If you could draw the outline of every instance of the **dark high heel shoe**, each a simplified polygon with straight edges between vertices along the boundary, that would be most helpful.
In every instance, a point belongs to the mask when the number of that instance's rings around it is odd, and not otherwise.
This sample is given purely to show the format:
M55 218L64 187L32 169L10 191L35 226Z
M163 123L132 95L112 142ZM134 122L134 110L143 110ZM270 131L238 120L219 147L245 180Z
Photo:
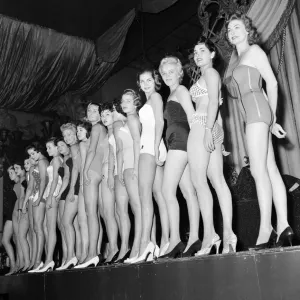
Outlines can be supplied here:
M120 259L116 261L115 260L115 264L119 264L124 263L124 261L130 257L130 255L131 249L129 249L125 255Z
M283 247L289 245L287 246L292 246L292 242L294 234L294 233L291 227L289 226L280 234L277 244L276 242L276 247Z
M99 261L97 265L98 266L102 266L105 261L105 259L101 253L99 254L98 255Z
M181 257L182 253L183 252L185 248L185 244L184 243L180 241L173 249L173 250L168 253L164 255L159 257L158 260L163 259L172 259L176 258Z
M254 246L256 247L250 248L248 249L251 251L257 251L270 248L274 248L275 243L277 238L277 234L274 230L273 228L269 238L268 242L256 245Z
M115 263L116 260L119 254L119 252L118 250L110 261L108 261L104 262L103 265L107 265L105 266L110 265L114 263Z
M187 251L182 253L181 257L184 258L194 256L194 254L200 250L202 245L202 242L199 240L198 240L192 244L188 249Z

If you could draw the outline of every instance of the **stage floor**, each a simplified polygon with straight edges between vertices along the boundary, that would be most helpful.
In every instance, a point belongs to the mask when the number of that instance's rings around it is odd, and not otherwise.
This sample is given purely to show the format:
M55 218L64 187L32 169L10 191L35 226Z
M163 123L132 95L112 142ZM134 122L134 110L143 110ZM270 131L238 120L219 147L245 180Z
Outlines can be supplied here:
M147 300L192 300L196 299L207 300L276 300L285 300L300 299L300 247L290 247L273 249L259 252L240 252L236 254L216 255L197 258L181 259L131 265L121 265L92 268L81 270L72 270L61 272L57 271L40 274L24 274L0 277L0 300L28 299L33 300L78 300L92 300L96 299L107 300L136 300L140 299Z

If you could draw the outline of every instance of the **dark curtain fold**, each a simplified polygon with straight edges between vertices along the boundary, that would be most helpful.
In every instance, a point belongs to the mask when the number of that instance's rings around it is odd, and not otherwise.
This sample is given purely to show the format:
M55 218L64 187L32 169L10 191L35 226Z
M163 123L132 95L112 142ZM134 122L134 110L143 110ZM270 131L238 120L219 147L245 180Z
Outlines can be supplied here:
M106 37L113 36L116 41L114 45L115 49L108 56L108 61L97 60L94 42L79 38L65 35L50 29L24 23L0 15L0 108L35 112L53 110L60 96L68 92L80 95L85 95L94 91L102 85L111 70L114 66L121 51L128 29L134 19L134 12L131 11L114 26L105 33Z

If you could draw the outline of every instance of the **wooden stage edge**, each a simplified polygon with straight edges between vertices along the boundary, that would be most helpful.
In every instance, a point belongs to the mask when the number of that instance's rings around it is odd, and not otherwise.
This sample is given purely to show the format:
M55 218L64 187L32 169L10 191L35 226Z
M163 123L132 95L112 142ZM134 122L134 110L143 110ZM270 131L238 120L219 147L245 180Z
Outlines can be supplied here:
M161 300L192 300L196 299L207 300L258 300L262 299L271 300L285 300L300 299L300 247L289 247L287 248L280 248L257 252L241 252L234 254L217 255L211 256L163 261L132 265L121 265L92 268L80 270L72 270L61 272L57 271L40 274L24 274L0 277L0 300L28 299L33 300L70 300L92 300L96 299L107 300Z

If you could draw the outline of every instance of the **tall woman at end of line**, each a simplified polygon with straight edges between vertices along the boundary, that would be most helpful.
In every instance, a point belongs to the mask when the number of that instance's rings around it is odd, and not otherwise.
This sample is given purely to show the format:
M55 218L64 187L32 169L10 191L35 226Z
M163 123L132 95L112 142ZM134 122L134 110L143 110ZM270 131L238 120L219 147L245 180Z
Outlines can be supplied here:
M227 34L229 42L234 46L239 58L238 66L233 70L232 83L235 84L240 94L238 99L240 110L246 124L246 138L248 153L250 160L250 169L255 182L260 210L260 226L259 233L254 250L258 250L274 246L275 241L277 246L281 246L292 243L293 232L288 223L287 218L287 199L285 187L277 166L275 159L271 136L272 133L278 138L284 138L286 133L279 124L276 123L276 114L278 97L277 88L277 82L265 52L257 45L259 35L256 30L252 25L251 19L243 14L235 13L229 19L227 23ZM277 233L273 230L271 222L272 202L272 196L274 201L277 217ZM262 79L266 84L266 88L267 96L262 87Z

